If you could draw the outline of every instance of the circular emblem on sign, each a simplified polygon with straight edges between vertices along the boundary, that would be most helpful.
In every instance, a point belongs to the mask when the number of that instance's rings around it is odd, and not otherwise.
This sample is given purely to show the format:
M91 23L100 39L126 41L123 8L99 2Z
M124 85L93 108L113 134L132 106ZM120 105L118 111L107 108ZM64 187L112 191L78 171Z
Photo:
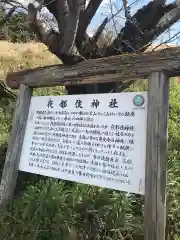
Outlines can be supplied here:
M137 95L133 98L133 102L135 106L140 107L144 104L145 100L143 96L141 95Z

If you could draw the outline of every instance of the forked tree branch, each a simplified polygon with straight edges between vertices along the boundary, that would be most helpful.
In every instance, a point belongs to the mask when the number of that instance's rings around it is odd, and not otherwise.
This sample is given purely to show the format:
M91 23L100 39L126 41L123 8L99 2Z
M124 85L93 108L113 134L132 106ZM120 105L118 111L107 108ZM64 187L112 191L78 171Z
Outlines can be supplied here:
M77 34L77 39L78 45L82 45L81 44L86 33L88 27L92 19L96 13L99 7L103 0L90 0L88 5L85 11L82 11L80 17L78 29Z
M43 20L39 19L38 19L37 15L38 11L32 3L31 2L28 6L28 20L31 27L34 30L41 42L48 46L49 50L54 54L66 64L73 64L81 61L85 59L78 53L78 52L75 46L73 46L70 50L71 45L69 41L73 39L67 40L67 47L65 44L65 38L59 33L55 31L45 24ZM74 35L71 36L74 37ZM71 54L70 52L71 49Z
M94 58L98 56L100 57L97 53L97 44L94 44L94 42L92 42L90 37L89 37L87 33L86 33L80 39L79 30L77 30L76 41L75 43L77 48L74 50L78 49L78 51L84 58L79 59L79 56L78 58L78 62L80 59L80 61L86 58L94 57ZM61 13L63 8L60 7L60 4L58 4L63 2L63 0L44 0L44 3L48 10L53 14L57 21L58 23L60 14L60 9L61 9ZM82 9L80 15L80 19L83 20L82 17L83 13L85 10L86 1L84 0L82 0ZM66 19L64 26L67 22L68 14L67 15L63 17L63 13L62 16L61 14L62 18ZM62 36L64 33L62 34L61 26L60 28L59 26L59 31ZM80 24L79 23L78 29L80 28ZM90 6L90 2L89 1L88 6ZM94 0L95 4L97 3ZM86 11L88 8L87 6ZM68 11L69 13L69 8Z

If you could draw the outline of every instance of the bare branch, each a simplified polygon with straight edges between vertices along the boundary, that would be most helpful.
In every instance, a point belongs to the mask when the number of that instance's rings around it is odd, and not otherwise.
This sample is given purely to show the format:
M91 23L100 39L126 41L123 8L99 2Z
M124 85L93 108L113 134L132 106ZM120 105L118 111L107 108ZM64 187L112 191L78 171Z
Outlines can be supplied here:
M66 29L67 31L67 23L69 15L69 8L64 8L63 7L62 4L64 0L44 0L44 4L47 8L54 16L56 19L57 20L60 34L61 39L65 34ZM81 55L81 60L85 58L83 58L82 57L83 56L86 58L89 58L90 56L94 56L98 55L96 53L97 46L94 46L94 45L91 40L87 34L87 33L81 38L79 38L78 31L75 39L76 41L72 50L70 51L74 52L79 55L79 51L82 56ZM80 14L80 18L81 18L83 10L85 7L86 0L81 0L80 4L81 6ZM62 53L63 54L63 58L66 56ZM61 48L60 46L59 50L59 52ZM67 0L66 0L66 4L67 4ZM63 9L64 9L66 10L64 11ZM63 42L62 45L64 42L63 40ZM61 20L60 18L61 16ZM75 46L76 44L76 48Z
M80 55L75 47L76 46L71 46L72 41L71 43L68 39L67 41L67 45L66 46L66 41L64 37L57 32L56 32L45 24L43 20L37 18L37 10L34 5L30 3L28 6L28 20L30 25L37 35L41 41L43 43L47 46L48 46L50 51L54 54L66 64L74 64L83 60L85 59ZM67 37L66 32L65 35ZM74 35L71 36L74 37ZM69 50L70 48L71 52Z
M108 22L108 18L105 18L101 25L99 27L96 32L92 38L92 41L97 42L98 39L102 33L105 27Z
M154 0L154 4L155 2L156 6L160 6L165 4L166 2L166 0Z
M180 31L178 32L167 40L163 42L162 42L154 47L153 46L152 51L154 51L160 47L161 46L169 43L179 37L180 33Z
M45 41L49 38L48 37L51 33L51 29L50 29L46 26L42 20L38 19L37 18L37 14L38 12L34 5L31 2L28 6L28 22L31 28L34 30L38 37L43 43L48 45L48 42Z
M96 13L99 7L103 0L90 0L90 1L85 11L81 12L79 24L78 29L77 36L77 40L79 47L83 41L84 36L86 33L88 27L92 19Z
M4 17L0 22L0 27L2 27L9 19L15 11L17 7L14 7L10 9L10 10Z
M130 20L131 18L130 11L130 7L128 5L128 0L123 0L123 4L124 8L126 21Z
M178 7L171 10L171 11L167 13L161 18L156 27L152 32L153 33L155 33L154 38L155 38L159 35L163 33L164 31L170 27L180 19L180 7Z
M69 12L67 0L57 0L56 3L58 14L56 17L56 19L58 23L58 27L61 34L64 35L65 29L66 29L66 25L68 17L68 14Z
M150 43L156 38L163 32L161 26L161 31L159 26L157 29L157 25L161 18L164 19L163 16L164 16L176 7L176 4L172 4L164 5L164 0L158 0L156 1L152 1L148 3L148 4L137 11L132 17L132 19L135 24L132 24L131 21L127 21L124 28L121 29L121 31L111 45L108 46L106 52L105 56L114 55L119 54L121 50L121 52L131 52L136 51L140 49L143 51L147 48L149 43ZM168 27L168 25L166 25L166 30ZM164 26L164 31L165 29L165 24ZM148 19L147 16L147 12L148 14ZM175 22L175 20L172 21ZM141 31L138 30L140 29Z
M39 0L40 2L40 4L38 10L40 11L42 8L44 4L44 0Z
M38 37L41 42L48 46L50 51L58 57L60 58L59 53L59 49L62 44L61 38L60 38L58 34L47 26L45 24L43 20L39 19L37 19L37 10L34 5L30 3L28 6L28 21L30 26L34 31Z
M2 5L7 7L8 6L19 8L21 8L25 10L27 10L25 6L24 7L22 3L21 3L17 0L18 1L14 0L2 0L1 3Z
M77 29L79 20L80 14L81 9L84 8L84 0L78 0L72 1L68 0L59 0L53 1L49 0L45 0L45 5L52 14L53 14L56 19L58 23L58 25L59 31L62 39L62 36L64 40L62 42L61 51L64 57L64 54L69 54L73 51L74 43L76 36Z
M35 4L33 4L37 6L35 6L38 11L42 11L40 10L42 9L44 4L44 0L36 0Z
M66 25L66 29L64 34L63 45L61 49L61 53L65 54L70 55L74 46L77 30L79 21L80 13L81 10L83 6L82 5L82 0L67 0L68 6L69 8L69 12Z
M69 9L68 5L67 0L44 0L44 4L47 9L48 9L50 13L52 13L56 20L58 24L58 28L61 35L64 35L66 29L67 21L68 21Z
M167 13L161 18L156 26L153 30L148 32L145 34L145 38L146 42L150 43L154 40L166 30L169 28L180 19L180 7L176 7ZM138 50L144 51L148 46L147 44L147 47L143 47L140 49ZM162 44L162 43L158 45L157 45L154 50ZM176 34L175 35L176 37Z

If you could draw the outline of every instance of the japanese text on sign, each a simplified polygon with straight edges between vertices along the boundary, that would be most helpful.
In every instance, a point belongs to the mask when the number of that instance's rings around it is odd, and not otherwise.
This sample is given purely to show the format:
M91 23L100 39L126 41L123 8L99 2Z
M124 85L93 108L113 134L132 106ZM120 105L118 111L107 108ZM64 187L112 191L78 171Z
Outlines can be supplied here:
M147 97L146 92L140 93L133 92L129 93L120 93L104 94L82 95L52 96L32 97L31 102L23 145L19 168L22 171L88 184L134 193L144 194L145 176L146 127Z

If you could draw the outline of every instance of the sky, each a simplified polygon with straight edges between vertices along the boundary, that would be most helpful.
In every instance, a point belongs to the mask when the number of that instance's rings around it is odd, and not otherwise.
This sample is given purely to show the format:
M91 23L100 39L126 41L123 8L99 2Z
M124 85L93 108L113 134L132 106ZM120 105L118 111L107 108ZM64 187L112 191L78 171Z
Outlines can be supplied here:
M112 14L116 13L117 10L115 9L120 9L122 6L122 0L103 0L103 1L96 14L92 20L90 25L88 28L88 32L91 36L93 33L103 21L105 17L111 17L112 15ZM138 4L137 4L133 6L131 14L134 14L135 11L143 5L147 3L148 0L138 0ZM124 17L124 13L122 10L121 12L118 16L119 27L121 27L124 25L125 21ZM30 1L32 2L36 2L33 0L17 0L25 6L27 6ZM109 24L109 28L112 28L112 26L110 25L115 24L111 21ZM129 4L133 3L136 0L129 0ZM110 6L111 2L113 6L111 10L111 8Z
M112 15L113 12L113 14L117 12L117 9L120 9L122 6L122 0L103 0L102 4L101 5L96 14L92 20L90 26L88 27L88 31L89 35L93 35L93 33L103 21L105 17L109 17L109 19ZM117 28L118 33L121 27L123 27L125 22L124 13L122 10L117 16L117 17L115 21L110 21L108 25L106 26L110 29L114 28L114 24L116 24L116 20L118 23ZM129 5L131 5L132 3L131 11L131 15L132 15L140 8L144 5L145 5L150 1L148 0L138 0L136 4L133 4L136 0L128 0ZM171 37L169 36L171 32L172 34L178 31L179 28L180 30L179 24L175 24L171 29L170 33L168 33L166 33L163 37L167 38ZM32 2L36 2L33 0L17 0L26 7L30 1ZM167 0L167 3L174 1L172 0ZM109 6L113 6L112 8ZM109 4L112 3L112 5Z

